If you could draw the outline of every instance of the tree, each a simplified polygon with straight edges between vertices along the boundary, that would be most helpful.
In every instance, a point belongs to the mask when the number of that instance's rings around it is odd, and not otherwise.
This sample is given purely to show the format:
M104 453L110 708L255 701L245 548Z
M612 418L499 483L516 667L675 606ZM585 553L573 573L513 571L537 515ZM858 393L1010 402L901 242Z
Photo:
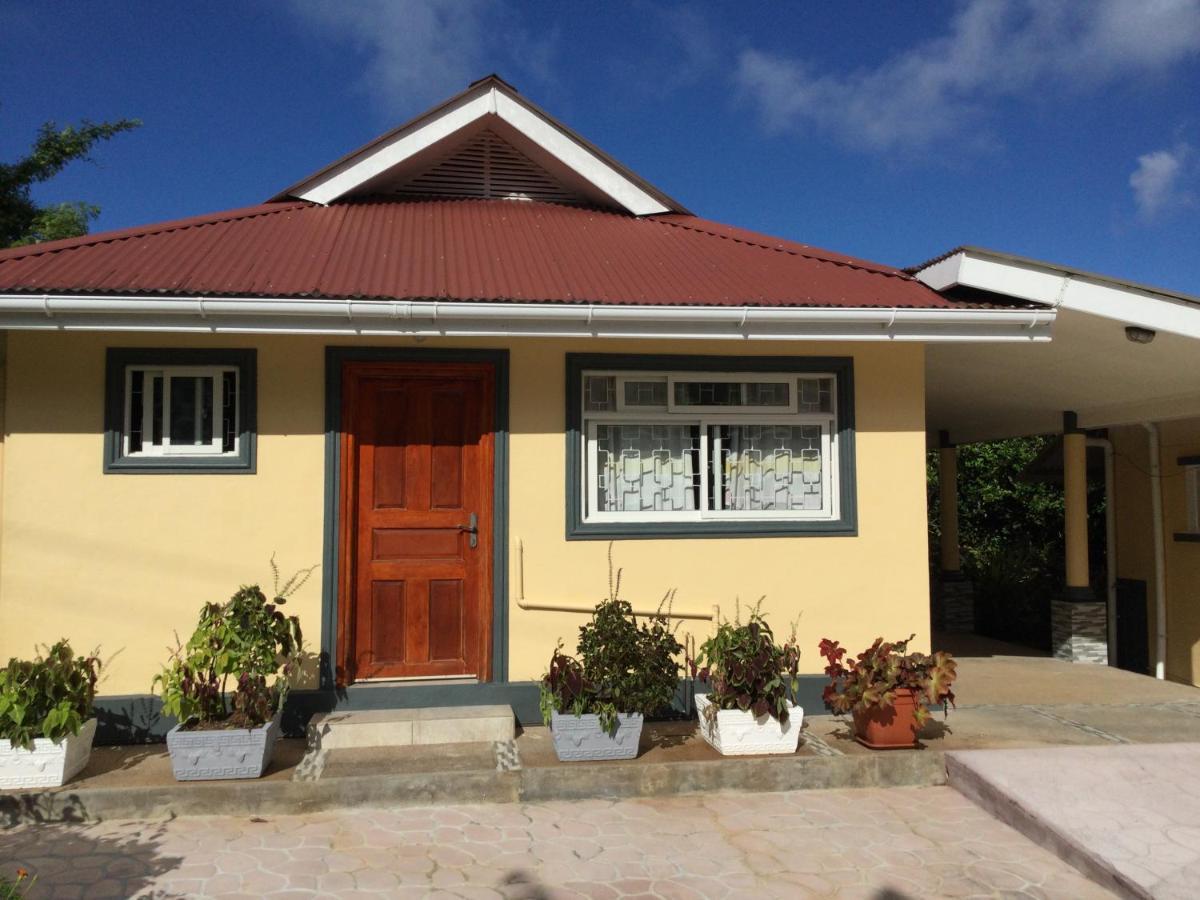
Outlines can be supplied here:
M78 201L39 206L31 198L31 186L50 180L74 160L90 161L92 148L98 143L141 126L140 119L123 119L118 121L95 123L85 120L78 126L69 125L60 127L52 121L42 124L30 154L14 163L0 163L0 248L78 236L87 233L89 224L99 213L98 206Z

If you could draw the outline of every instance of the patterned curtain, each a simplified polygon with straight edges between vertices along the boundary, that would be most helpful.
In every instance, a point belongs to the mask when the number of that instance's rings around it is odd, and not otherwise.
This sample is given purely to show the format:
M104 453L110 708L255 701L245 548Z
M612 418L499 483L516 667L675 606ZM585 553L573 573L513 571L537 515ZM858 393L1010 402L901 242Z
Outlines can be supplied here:
M695 425L647 424L602 424L597 426L598 474L598 509L605 512L670 511L695 511L698 507L697 465L699 430Z
M821 428L815 425L739 425L713 428L720 433L722 451L721 470L723 479L722 508L735 511L788 510L821 511L822 505Z

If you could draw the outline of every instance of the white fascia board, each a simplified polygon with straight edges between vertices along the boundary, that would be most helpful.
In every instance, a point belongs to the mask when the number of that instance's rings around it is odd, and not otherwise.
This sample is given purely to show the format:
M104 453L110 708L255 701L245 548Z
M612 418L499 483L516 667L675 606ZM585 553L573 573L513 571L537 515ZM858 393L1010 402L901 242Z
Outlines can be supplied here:
M493 88L496 115L634 215L650 215L671 212L668 208L579 143L513 98Z
M1200 305L1088 275L1035 265L1029 262L990 257L973 251L961 251L918 272L916 277L934 289L941 291L957 286L979 289L1045 305L1050 307L1074 310L1132 325L1193 338L1200 338Z
M959 283L959 270L964 257L962 251L951 255L916 272L915 277L920 281L936 291L942 291L955 286Z
M1183 300L1150 294L1123 287L1090 281L1072 277L1063 294L1061 308L1081 311L1123 323L1200 340L1200 306Z
M400 301L311 300L305 299L34 295L0 295L0 328L48 330L121 330L220 333L386 334L416 336L528 336L754 340L1048 342L1054 314L1048 311L710 307Z
M360 156L347 160L339 166L304 185L296 194L302 199L321 204L328 204L418 153L451 136L492 111L490 96L494 92L494 88L471 97L464 97L461 101L382 143Z

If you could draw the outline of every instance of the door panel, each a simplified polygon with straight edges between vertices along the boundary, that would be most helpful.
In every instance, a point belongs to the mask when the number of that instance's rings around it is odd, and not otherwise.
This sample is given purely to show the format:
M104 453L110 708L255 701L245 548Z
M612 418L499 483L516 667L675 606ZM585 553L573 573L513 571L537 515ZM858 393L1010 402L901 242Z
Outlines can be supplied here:
M347 364L343 372L343 435L342 550L344 567L339 606L339 680L471 675L486 681L490 670L493 447L492 405L494 386L492 366L481 364ZM467 527L477 522L476 535Z

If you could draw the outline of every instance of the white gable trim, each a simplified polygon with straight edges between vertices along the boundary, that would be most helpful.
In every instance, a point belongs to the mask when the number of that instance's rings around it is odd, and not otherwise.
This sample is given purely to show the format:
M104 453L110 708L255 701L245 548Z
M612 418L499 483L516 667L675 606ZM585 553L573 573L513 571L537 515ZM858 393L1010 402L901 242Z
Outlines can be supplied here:
M496 115L511 125L555 158L571 169L634 215L652 215L672 211L583 146L512 97L493 88L491 92L494 98Z
M329 171L317 176L292 191L301 199L326 205L349 193L362 184L380 175L415 155L450 137L490 112L490 104L492 89L483 94L465 98L457 104L441 110L372 147L344 161Z
M958 286L983 290L1063 309L1074 310L1157 331L1200 339L1200 302L1087 273L968 247L915 273L917 278L935 290L942 291Z
M661 202L627 176L521 100L491 83L423 117L409 126L296 186L288 193L308 201L328 205L439 143L450 140L457 134L485 117L493 116L505 122L621 207L635 215L650 215L675 211Z

